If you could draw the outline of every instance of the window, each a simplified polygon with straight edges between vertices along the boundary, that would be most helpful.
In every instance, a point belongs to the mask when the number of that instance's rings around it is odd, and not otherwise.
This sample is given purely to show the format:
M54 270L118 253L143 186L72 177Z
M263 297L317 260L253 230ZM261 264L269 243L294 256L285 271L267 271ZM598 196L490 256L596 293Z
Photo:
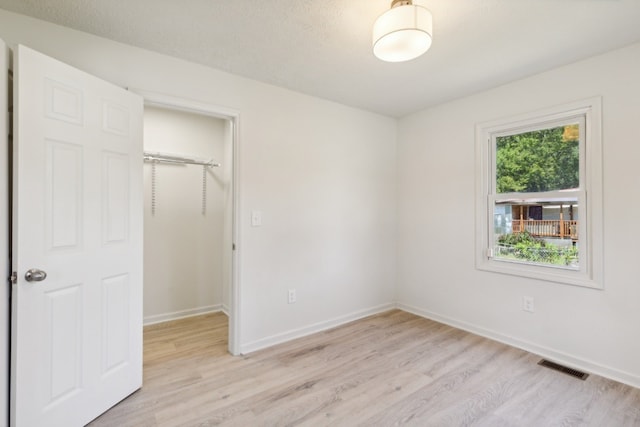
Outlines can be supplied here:
M590 287L602 287L602 194L601 101L599 97L524 116L477 125L476 131L478 164L476 265L480 269Z

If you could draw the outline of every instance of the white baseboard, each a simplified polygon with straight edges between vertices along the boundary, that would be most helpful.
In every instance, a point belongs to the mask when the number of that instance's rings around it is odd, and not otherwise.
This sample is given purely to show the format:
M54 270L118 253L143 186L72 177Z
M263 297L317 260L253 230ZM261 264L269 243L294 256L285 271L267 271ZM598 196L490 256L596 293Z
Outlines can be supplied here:
M466 322L440 315L439 314L401 303L397 303L396 307L401 310L432 320L460 329L539 355L544 358L581 370L601 376L636 388L640 388L640 377L636 375L605 366L588 360L546 347L474 325Z
M636 388L640 388L640 377L636 375L603 365L550 348L484 328L456 319L406 304L400 303L390 303L358 311L300 328L294 329L241 345L240 354L247 354L262 349L329 329L356 320L372 315L381 313L395 308L432 320L530 352L559 363L629 385ZM144 326L148 325L195 316L208 313L221 311L228 315L228 307L220 304L210 306L145 317Z
M223 307L220 303L215 305L195 308L191 309L168 313L148 316L143 318L143 326L159 323L191 317L209 313L218 312L223 311Z
M230 315L230 310L228 306L227 305L223 303L222 305L221 303L221 310L228 318Z
M395 304L390 303L362 310L310 325L263 338L258 340L241 345L240 350L243 355L278 344L326 330L343 324L369 316L387 311L395 308Z

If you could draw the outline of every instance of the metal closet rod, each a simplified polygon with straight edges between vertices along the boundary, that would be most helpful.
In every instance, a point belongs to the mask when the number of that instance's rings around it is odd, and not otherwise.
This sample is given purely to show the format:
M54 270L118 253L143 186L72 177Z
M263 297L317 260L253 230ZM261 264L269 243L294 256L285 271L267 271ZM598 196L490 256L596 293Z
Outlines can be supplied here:
M153 152L148 152L144 151L144 161L169 163L184 164L190 164L206 166L211 167L220 167L220 163L215 163L211 160L207 161L195 159L177 155L163 153Z

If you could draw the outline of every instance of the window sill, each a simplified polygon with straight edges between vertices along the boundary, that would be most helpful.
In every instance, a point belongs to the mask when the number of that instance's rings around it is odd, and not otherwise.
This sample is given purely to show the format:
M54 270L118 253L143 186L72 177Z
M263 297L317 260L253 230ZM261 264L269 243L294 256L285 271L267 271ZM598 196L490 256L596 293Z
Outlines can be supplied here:
M476 267L478 270L491 272L557 283L602 290L602 281L583 271L567 269L551 266L533 265L515 261L490 259L478 260Z

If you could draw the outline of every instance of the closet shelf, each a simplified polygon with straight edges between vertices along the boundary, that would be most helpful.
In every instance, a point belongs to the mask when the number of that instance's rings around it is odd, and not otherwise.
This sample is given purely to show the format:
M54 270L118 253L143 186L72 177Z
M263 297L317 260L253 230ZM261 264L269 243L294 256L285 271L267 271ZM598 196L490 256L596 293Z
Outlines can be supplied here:
M216 167L220 167L220 163L216 163L212 160L207 161L173 154L154 152L149 152L145 151L143 160L152 163L151 180L151 213L154 217L156 212L157 178L156 165L160 163L183 164L190 164L203 166L202 175L202 202L201 209L202 215L206 215L206 200L207 168Z
M211 167L221 167L220 163L216 163L212 160L207 161L193 158L186 157L178 155L155 152L150 152L144 151L144 161L150 162L165 163L190 164Z

